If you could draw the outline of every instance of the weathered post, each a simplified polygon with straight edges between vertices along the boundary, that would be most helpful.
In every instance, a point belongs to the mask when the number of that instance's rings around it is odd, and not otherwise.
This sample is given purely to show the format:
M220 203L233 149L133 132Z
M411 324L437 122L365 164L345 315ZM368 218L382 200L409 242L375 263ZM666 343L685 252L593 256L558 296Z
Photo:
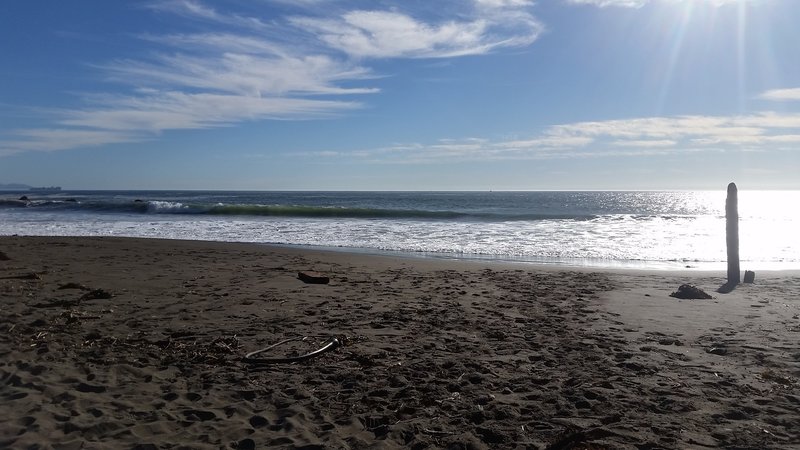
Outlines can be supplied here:
M739 239L738 226L739 217L738 214L738 191L735 183L731 182L727 188L726 211L726 232L727 254L728 269L727 270L727 283L731 288L740 283Z

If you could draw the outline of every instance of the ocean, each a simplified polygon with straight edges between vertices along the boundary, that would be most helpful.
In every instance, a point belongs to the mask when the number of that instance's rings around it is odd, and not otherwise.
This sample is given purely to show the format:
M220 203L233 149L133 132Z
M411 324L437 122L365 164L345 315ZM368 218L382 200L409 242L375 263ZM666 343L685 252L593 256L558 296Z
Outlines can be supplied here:
M725 190L684 192L598 192L254 192L180 191L66 191L54 193L0 191L0 235L75 236L120 236L261 243L425 257L487 259L509 262L558 264L576 266L657 269L693 268L711 270L726 269L725 223ZM800 191L739 191L740 251L743 270L800 269L800 242L796 224L800 222ZM29 201L18 200L23 194Z

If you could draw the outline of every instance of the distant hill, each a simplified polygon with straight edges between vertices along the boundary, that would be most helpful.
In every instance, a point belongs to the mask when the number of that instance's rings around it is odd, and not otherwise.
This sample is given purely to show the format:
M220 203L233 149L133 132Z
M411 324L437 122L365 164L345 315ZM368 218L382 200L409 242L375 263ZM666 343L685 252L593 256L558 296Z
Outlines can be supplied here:
M0 190L15 190L13 191L27 190L31 188L31 186L25 184L17 183L12 183L6 184L0 183Z

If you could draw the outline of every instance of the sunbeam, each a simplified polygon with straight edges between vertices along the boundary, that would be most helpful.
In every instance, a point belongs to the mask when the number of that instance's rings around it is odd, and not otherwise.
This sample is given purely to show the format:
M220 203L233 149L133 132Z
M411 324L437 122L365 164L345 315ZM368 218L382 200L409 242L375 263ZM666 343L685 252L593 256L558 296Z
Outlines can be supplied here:
M680 20L673 28L672 30L668 30L669 34L668 40L671 42L667 62L658 97L656 110L659 114L663 112L665 102L669 94L676 65L681 54L684 43L684 39L688 24L691 19L694 6L694 2L687 2L683 5L683 9Z
M737 72L738 96L738 108L740 114L746 113L747 103L747 51L746 44L747 22L746 5L744 1L739 1L737 5Z

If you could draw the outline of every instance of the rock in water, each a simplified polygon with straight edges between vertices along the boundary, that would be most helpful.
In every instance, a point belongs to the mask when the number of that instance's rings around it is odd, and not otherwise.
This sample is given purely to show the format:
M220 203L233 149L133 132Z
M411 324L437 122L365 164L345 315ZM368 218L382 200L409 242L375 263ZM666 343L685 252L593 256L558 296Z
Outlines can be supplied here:
M670 294L671 297L682 299L712 299L712 296L708 294L701 289L693 285L689 284L684 284L679 287L677 291Z

